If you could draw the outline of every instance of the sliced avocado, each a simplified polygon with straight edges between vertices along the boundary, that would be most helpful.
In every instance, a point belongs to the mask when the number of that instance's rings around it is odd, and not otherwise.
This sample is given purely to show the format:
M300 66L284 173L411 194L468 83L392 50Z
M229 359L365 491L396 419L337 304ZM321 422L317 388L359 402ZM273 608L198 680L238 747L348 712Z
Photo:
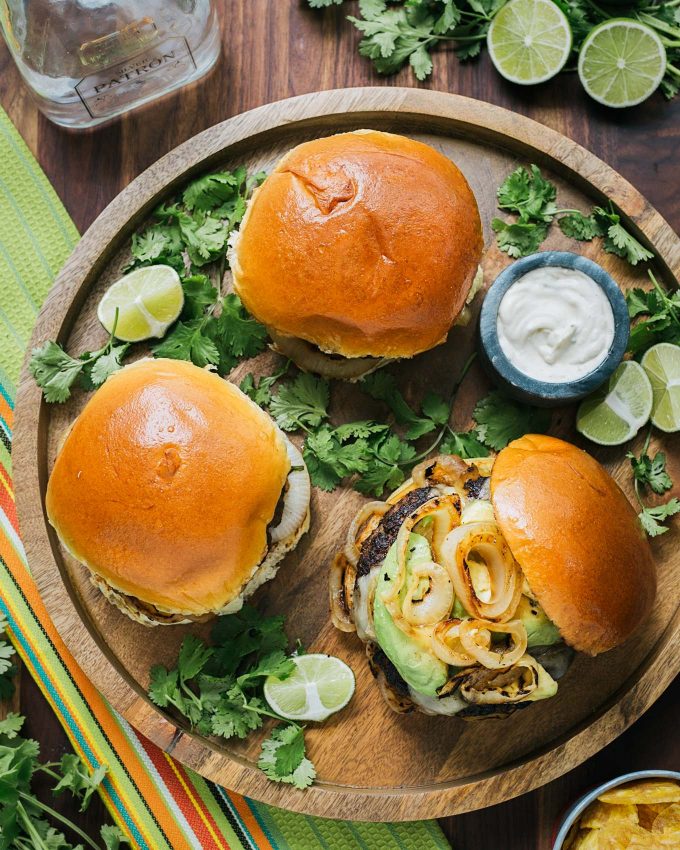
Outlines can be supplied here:
M437 658L429 648L429 641L421 642L403 632L394 622L382 599L383 594L389 586L389 582L394 580L397 568L396 544L392 544L381 567L374 598L374 626L378 643L408 685L416 691L429 696L436 696L438 689L443 686L448 679L448 666ZM427 540L420 535L411 533L407 549L407 582L413 564L431 561L431 551Z
M535 600L523 595L518 606L514 619L519 619L524 624L528 639L528 648L535 646L548 646L556 643L562 639L557 628L539 604Z

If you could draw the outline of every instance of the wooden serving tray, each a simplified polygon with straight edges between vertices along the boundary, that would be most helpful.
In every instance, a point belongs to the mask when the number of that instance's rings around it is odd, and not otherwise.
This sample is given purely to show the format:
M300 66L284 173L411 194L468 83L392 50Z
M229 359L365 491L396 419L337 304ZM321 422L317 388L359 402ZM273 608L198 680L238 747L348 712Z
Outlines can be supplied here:
M653 542L659 573L659 592L653 616L625 645L595 659L578 656L555 697L503 720L472 722L423 715L397 716L387 708L370 674L359 639L334 630L328 615L327 567L363 497L347 487L330 494L313 490L311 531L284 562L276 579L259 590L254 602L268 611L284 613L290 638L300 638L309 650L336 654L352 665L357 681L356 694L348 708L322 726L307 731L308 748L319 774L317 783L305 792L268 781L255 765L260 744L257 734L244 744L210 740L195 735L153 705L145 696L151 664L173 664L180 642L188 630L206 636L210 626L146 628L125 618L92 587L83 568L69 561L45 519L43 495L59 437L88 398L80 391L65 405L46 405L25 368L19 392L14 462L21 527L30 565L55 626L82 668L113 705L141 733L204 776L254 798L297 811L343 819L402 820L449 815L498 803L560 776L605 746L643 713L664 690L680 668L679 618L680 556L677 528ZM557 185L560 206L584 209L611 198L626 219L626 226L656 253L655 272L669 286L680 276L680 240L647 201L621 176L576 143L539 124L489 104L457 96L413 89L361 88L310 94L259 108L204 131L162 158L125 189L93 223L60 273L39 316L32 343L56 338L74 352L99 347L106 337L95 316L99 298L127 261L130 237L158 202L199 173L243 163L251 169L270 169L279 156L299 141L363 126L411 135L448 154L464 172L478 199L486 233L485 278L488 285L510 260L497 249L490 227L498 184L516 165L536 162ZM407 396L418 400L430 388L446 393L475 342L475 323L453 331L447 344L392 368ZM645 284L647 274L600 250L599 242L578 244L566 239L555 226L543 248L581 251L601 263L624 287ZM353 386L333 387L334 413L343 419L373 416L381 409ZM468 376L454 410L455 427L466 428L475 400L490 388L477 365ZM603 449L585 444L632 496L630 467L623 448ZM574 408L556 409L550 432L582 444L574 429ZM680 441L673 436L662 439L672 477L680 482ZM236 370L236 382L248 370L267 371L276 359L270 352Z

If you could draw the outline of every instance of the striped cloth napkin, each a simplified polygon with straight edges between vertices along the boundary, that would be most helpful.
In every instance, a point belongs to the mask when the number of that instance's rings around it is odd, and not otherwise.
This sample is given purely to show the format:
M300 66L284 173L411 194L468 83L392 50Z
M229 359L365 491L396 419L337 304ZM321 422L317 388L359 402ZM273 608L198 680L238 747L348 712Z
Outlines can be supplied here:
M106 702L80 670L57 633L38 594L27 565L19 535L11 475L11 438L14 400L19 371L35 317L55 275L79 237L75 227L34 158L4 112L0 108L0 609L10 624L10 636L20 656L63 725L74 748L94 770L101 763L109 766L100 792L112 816L129 837L133 847L148 850L272 850L353 850L441 850L450 847L435 821L400 824L373 824L335 821L291 813L253 801L211 783L186 768L137 733Z

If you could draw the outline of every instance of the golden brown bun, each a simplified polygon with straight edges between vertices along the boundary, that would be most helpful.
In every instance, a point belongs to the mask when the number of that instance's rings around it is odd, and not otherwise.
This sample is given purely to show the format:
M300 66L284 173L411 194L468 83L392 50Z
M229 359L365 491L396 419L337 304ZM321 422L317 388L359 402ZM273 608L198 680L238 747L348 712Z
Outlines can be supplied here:
M302 338L329 352L351 357L408 357L442 343L461 310L476 273L484 244L476 200L463 175L451 161L429 146L401 136L373 131L359 131L319 139L297 146L284 157L251 200L232 257L235 287L248 310L259 320L284 335Z
M536 597L567 642L577 650L593 655L606 651L622 643L650 613L656 591L656 570L650 549L633 507L615 482L598 462L581 449L556 438L539 435L527 435L513 442L498 455L491 474L491 495L497 522Z
M267 552L266 530L274 515L290 466L284 439L267 414L230 383L189 363L164 359L144 359L111 376L93 396L72 427L57 458L47 487L46 504L48 517L69 552L115 589L165 610L197 615L218 611L240 593Z

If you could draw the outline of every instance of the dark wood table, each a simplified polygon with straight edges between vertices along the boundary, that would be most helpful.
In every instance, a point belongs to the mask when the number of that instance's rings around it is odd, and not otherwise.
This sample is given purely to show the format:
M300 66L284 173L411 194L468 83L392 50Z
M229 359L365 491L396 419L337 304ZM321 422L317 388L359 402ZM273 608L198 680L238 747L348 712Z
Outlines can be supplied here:
M322 12L308 10L306 0L217 0L222 19L224 53L216 70L202 83L94 132L77 134L56 128L41 116L28 96L4 44L0 41L0 101L36 156L81 232L122 188L161 155L194 134L232 115L271 101L316 90L365 85L418 86L468 95L523 113L571 137L593 151L636 185L676 229L680 231L680 97L670 104L657 95L639 107L619 112L600 107L585 95L575 75L564 75L542 86L525 89L509 84L496 74L486 56L479 61L462 65L446 49L435 54L435 71L428 83L418 84L408 68L394 78L380 78L357 52L358 33L343 19L354 3ZM648 768L680 768L680 749L677 716L680 687L677 681L644 717L596 757L546 787L496 807L441 821L456 850L549 850L555 823L569 803L588 787L627 771ZM20 686L20 709L29 716L27 732L39 740L46 756L53 757L69 746L59 723L25 671ZM107 815L98 800L83 817L61 799L57 805L94 833Z

